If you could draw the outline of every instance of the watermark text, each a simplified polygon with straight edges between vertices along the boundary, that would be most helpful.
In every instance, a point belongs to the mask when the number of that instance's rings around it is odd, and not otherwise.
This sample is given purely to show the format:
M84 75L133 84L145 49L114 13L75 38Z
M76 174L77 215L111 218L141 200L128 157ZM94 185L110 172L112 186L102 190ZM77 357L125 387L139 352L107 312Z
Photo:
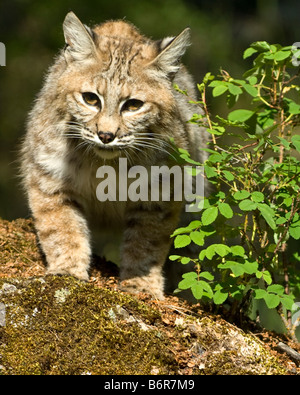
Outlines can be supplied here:
M293 57L292 58L292 63L294 67L299 67L300 65L300 42L295 42L292 46Z
M203 167L199 166L182 166L175 165L169 168L167 165L146 167L138 165L128 168L127 158L120 158L118 168L112 166L106 165L99 167L96 174L97 179L102 179L97 186L96 193L97 198L100 202L111 201L128 201L135 202L140 201L144 202L173 201L186 201L185 210L189 212L199 212L203 208L204 190L204 182Z
M6 66L6 49L5 45L1 42L0 43L0 66Z

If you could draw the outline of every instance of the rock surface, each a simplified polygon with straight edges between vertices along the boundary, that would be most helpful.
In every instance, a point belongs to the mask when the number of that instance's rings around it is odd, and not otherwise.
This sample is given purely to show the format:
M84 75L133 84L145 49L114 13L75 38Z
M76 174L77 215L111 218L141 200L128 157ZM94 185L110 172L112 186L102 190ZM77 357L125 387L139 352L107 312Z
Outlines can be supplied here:
M105 374L123 375L128 374L182 374L287 374L288 368L255 335L243 331L219 317L206 313L198 306L190 306L175 297L168 297L162 302L155 301L146 295L132 296L118 290L117 270L101 259L95 262L89 284L66 276L44 276L44 264L38 249L31 221L19 220L12 223L5 221L0 221L0 244L2 248L0 259L0 375L23 374L63 375L68 374L84 375Z

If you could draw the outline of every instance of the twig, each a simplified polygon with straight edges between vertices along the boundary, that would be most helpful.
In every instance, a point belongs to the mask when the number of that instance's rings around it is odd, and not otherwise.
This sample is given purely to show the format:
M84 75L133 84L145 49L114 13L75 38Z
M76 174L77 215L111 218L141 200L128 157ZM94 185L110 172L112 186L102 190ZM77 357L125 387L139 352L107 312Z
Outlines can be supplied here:
M286 353L292 360L298 364L300 364L300 354L296 351L284 343L283 342L279 342L277 346L277 348L278 350Z
M248 148L255 146L259 143L259 141L255 141L255 142L244 146L237 150L236 152L240 152L240 151L245 149Z

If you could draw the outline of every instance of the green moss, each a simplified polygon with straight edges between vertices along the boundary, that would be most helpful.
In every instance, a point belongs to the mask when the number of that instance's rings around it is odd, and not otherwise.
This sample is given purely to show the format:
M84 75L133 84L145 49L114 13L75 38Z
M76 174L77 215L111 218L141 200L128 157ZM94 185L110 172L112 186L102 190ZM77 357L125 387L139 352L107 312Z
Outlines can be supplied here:
M129 374L151 374L153 368L163 374L176 373L177 365L160 333L153 327L145 331L140 323L151 326L159 316L157 312L127 295L103 289L94 288L91 284L80 282L71 277L52 277L29 279L12 279L0 280L0 291L5 283L13 284L16 288L9 291L1 290L0 299L6 307L6 318L5 326L0 327L0 374ZM111 315L110 311L115 311L115 318Z
M157 310L129 295L111 290L96 288L92 283L84 283L71 277L62 277L48 276L37 278L12 278L0 279L0 374L58 375L99 374L129 375L134 374L203 374L207 375L266 374L286 374L285 370L254 336L245 333L236 327L219 318L206 315L201 316L178 314L174 322L166 327L162 318ZM5 306L5 317L3 317L3 306Z
M33 230L32 221L20 220L11 222L0 220L1 267L0 290L0 374L153 374L275 374L285 374L286 371L255 337L242 331L218 317L214 317L200 311L198 315L174 301L151 308L149 302L142 303L132 296L106 289L98 289L91 283L84 283L70 277L35 277L45 272Z

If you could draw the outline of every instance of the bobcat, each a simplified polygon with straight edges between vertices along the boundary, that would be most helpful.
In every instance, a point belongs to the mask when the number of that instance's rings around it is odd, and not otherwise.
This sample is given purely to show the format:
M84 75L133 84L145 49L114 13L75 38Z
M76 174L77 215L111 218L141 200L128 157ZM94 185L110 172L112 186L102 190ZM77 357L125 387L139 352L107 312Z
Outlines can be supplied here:
M163 297L164 284L162 271L170 246L170 235L177 226L183 202L169 201L148 202L134 201L99 202L96 198L97 181L96 176L97 169L105 164L116 167L119 158L128 158L131 166L140 165L149 169L153 165L170 165L170 137L178 147L189 150L192 156L196 157L196 148L205 144L205 133L195 125L187 123L195 110L188 102L188 98L173 89L175 83L188 90L189 97L195 97L192 79L180 61L189 43L189 28L176 37L168 37L160 41L153 41L141 35L133 25L124 21L110 21L96 26L92 29L82 24L74 13L70 12L66 16L63 27L66 46L60 53L48 73L43 87L29 116L26 135L22 147L22 174L41 247L46 256L47 273L71 275L87 281L91 255L91 231L95 228L101 231L104 239L110 232L109 241L113 241L119 231L122 236L120 259L121 287L130 292L148 292L159 298Z

